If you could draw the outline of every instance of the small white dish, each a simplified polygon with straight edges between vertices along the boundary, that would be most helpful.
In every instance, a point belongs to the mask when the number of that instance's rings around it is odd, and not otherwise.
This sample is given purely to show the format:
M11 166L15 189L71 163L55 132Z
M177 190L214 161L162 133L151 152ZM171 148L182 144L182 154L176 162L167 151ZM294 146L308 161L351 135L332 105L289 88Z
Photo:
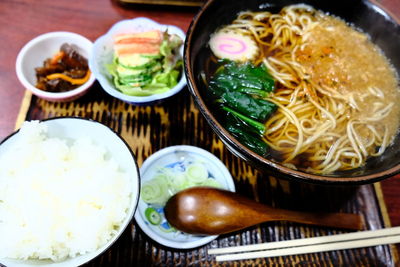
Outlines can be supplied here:
M166 168L174 172L179 172L183 170L190 164L194 162L201 162L207 169L209 179L215 179L224 189L235 192L235 186L231 174L223 163L213 154L203 149L197 147L185 145L178 145L165 148L158 151L147 158L140 169L141 184L146 183L159 173L159 170ZM198 247L208 243L217 238L217 235L209 236L193 235L184 233L173 228L169 225L164 216L163 207L156 207L146 203L140 196L135 216L135 220L142 230L152 239L162 245L173 248L182 249L188 249ZM161 215L161 222L157 225L153 225L146 217L145 213L148 208L155 208L157 212Z
M163 31L167 31L171 34L177 34L184 42L186 35L182 30L176 26L160 24L150 19L142 17L120 21L112 26L106 34L98 38L94 43L92 55L89 60L89 67L102 87L107 93L116 98L128 103L138 105L148 105L158 103L165 99L174 95L181 91L186 84L185 76L182 69L181 77L177 85L166 92L148 96L132 96L126 95L116 89L112 81L112 76L105 67L113 61L113 36L117 34L135 32L143 32L156 29ZM179 51L182 58L183 58L183 44Z
M58 262L47 260L19 260L7 258L0 258L0 265L19 267L30 267L35 266L44 267L67 267L83 265L100 255L113 245L116 240L120 237L132 220L135 211L137 207L140 187L139 170L136 159L133 153L126 142L116 133L110 128L98 122L87 119L74 117L62 117L44 120L40 122L46 124L48 128L47 135L49 138L56 137L65 140L75 140L89 135L93 142L101 145L107 150L107 154L117 162L121 170L130 174L132 181L132 192L130 204L126 212L126 216L110 239L105 244L94 251ZM18 137L19 130L18 130L0 142L0 154L14 148L13 147Z
M89 60L91 54L93 43L85 37L75 33L69 32L50 32L38 36L27 43L20 51L16 60L16 73L19 80L26 89L30 91L35 95L49 101L59 102L72 101L84 95L90 88L95 81L95 77L92 73L88 81L82 85L72 90L65 92L47 92L35 87L37 81L35 68L43 66L43 62L47 59L50 58L59 51L62 44L67 43L77 45L79 54Z

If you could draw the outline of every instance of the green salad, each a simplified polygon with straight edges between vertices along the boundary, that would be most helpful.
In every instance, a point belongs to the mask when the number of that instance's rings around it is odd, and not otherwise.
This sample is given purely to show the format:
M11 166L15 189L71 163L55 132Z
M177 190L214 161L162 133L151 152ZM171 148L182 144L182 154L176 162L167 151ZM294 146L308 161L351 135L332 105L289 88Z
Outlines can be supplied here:
M170 34L156 30L146 32L129 34L121 34L114 36L114 56L112 64L107 65L107 69L112 76L112 80L116 88L124 94L134 96L146 96L163 93L177 85L182 71L182 61L179 50L183 42L181 38L175 34Z

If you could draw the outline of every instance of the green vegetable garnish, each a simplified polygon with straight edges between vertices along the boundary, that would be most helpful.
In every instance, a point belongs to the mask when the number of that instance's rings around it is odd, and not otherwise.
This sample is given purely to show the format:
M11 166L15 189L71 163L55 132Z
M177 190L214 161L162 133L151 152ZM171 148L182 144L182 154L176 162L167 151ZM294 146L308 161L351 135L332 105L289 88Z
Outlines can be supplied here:
M192 181L195 183L201 184L208 179L208 172L206 168L203 165L199 164L192 164L187 167L186 173L188 180Z
M233 109L242 114L259 121L265 121L269 116L275 109L275 105L272 103L262 99L256 98L248 94L236 91L228 91L221 95L220 100L223 102L224 106L228 106Z
M151 207L150 207L145 210L145 216L150 223L154 225L159 225L161 223L162 219L161 215L155 209Z
M169 168L161 168L153 178L142 185L141 191L141 197L143 201L151 205L155 205L160 207L164 206L167 201L171 196L184 189L195 186L204 186L223 187L220 183L209 175L207 168L201 162L194 162L186 166L186 170L182 172L178 171L173 171Z
M227 119L225 126L227 130L243 144L258 154L264 157L268 156L269 150L269 146L262 139L258 131L262 130L261 126L257 127L252 127L252 126L231 114L228 114Z
M170 182L169 180L169 176L164 175L162 174L158 174L151 180L143 184L141 190L142 191L141 196L142 200L147 203L155 205L163 206L168 199L170 197L171 193L169 190L169 186Z
M273 91L275 82L264 65L256 66L250 63L246 63L242 64L227 60L221 60L221 65L217 70L214 76L209 83L209 90L216 99L216 102L222 110L226 112L228 116L225 117L225 128L242 143L260 155L265 156L268 154L268 145L264 142L262 138L265 131L265 123L268 118L276 109L276 105L264 99L269 93Z
M255 132L262 136L265 131L265 126L264 124L245 116L238 112L227 107L223 107L223 111L224 110L230 113L235 116L235 117L243 122L241 125L237 124L237 126L242 126L248 130L245 131L249 131L248 125L254 132Z
M159 228L162 232L167 233L177 232L177 229L173 227L167 222L164 223L159 225L158 226L158 230Z

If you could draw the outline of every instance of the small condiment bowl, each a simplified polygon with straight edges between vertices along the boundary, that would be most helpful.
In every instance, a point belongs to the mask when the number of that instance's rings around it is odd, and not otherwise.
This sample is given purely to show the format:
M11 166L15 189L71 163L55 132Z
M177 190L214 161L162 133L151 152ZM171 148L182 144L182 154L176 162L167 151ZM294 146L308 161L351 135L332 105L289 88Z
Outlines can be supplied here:
M175 175L178 176L187 171L188 167L193 164L202 164L207 170L209 179L219 182L219 187L230 191L235 192L235 187L232 176L224 164L213 154L203 149L194 146L182 145L178 145L165 148L158 151L147 158L143 163L140 169L141 185L141 197L139 198L138 207L135 214L135 220L142 230L152 239L162 245L173 248L182 249L188 249L198 247L208 243L217 238L217 235L208 236L194 235L184 233L171 227L166 220L163 209L164 205L150 204L146 203L143 199L143 189L145 184L166 171L170 177ZM160 221L155 224L145 214L150 210L156 212L159 217ZM177 186L183 180L173 180L174 186ZM181 189L196 186L194 183L188 186ZM172 181L164 181L167 183Z
M95 80L95 76L91 73L89 80L77 88L64 92L49 92L36 88L35 85L37 81L35 68L43 66L43 62L47 59L50 58L59 51L62 44L66 43L76 45L79 51L78 52L88 60L91 54L93 43L88 39L78 34L70 32L50 32L38 36L27 43L20 51L17 57L16 64L16 73L19 80L25 88L38 97L49 101L60 102L72 101L84 95L91 87Z
M74 266L80 266L94 259L111 247L122 234L131 222L137 206L140 187L139 170L135 156L129 146L115 131L103 124L92 120L75 117L58 117L41 121L47 128L47 136L50 138L59 138L62 140L70 142L81 138L85 138L89 136L93 143L99 145L106 150L105 156L110 159L115 161L119 168L121 170L128 174L131 181L131 196L129 206L126 207L126 214L120 225L115 227L111 236L103 245L90 252L73 257L69 257L60 261L53 261L49 259L44 260L32 259L20 260L0 257L0 266L28 267L35 266L67 267ZM18 130L0 142L0 155L14 149L19 136L20 130ZM75 189L79 192L79 187ZM21 192L13 192L17 194Z
M125 20L120 21L113 25L105 35L99 37L94 43L92 56L89 59L89 64L90 68L103 89L110 95L129 104L140 105L146 105L157 104L181 91L186 84L186 79L182 69L181 75L177 85L169 90L163 93L146 96L132 96L124 94L117 89L113 83L112 76L107 69L107 65L113 62L113 36L117 34L143 32L153 30L168 31L168 33L177 35L184 41L186 36L184 32L179 28L173 25L168 25L160 24L150 19L142 17ZM182 58L183 56L183 44L179 51Z

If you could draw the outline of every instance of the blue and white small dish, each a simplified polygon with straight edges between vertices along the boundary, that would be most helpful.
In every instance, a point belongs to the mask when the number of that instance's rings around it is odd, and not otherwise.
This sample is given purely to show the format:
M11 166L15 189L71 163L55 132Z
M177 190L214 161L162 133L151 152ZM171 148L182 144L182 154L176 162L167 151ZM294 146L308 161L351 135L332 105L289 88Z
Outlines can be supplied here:
M179 28L177 26L160 24L150 19L143 17L136 17L138 18L123 20L118 22L112 26L106 34L99 37L94 43L92 53L89 59L89 67L103 89L110 95L127 103L137 105L147 105L156 104L180 92L186 84L186 79L182 69L181 75L177 85L169 90L163 93L146 96L132 96L124 94L117 89L116 88L112 81L112 76L108 71L106 66L113 61L113 36L124 33L135 32L143 32L153 30L159 30L163 32L167 31L170 34L176 34L184 41L186 36L184 32ZM178 52L183 59L183 44Z
M135 215L135 220L145 234L160 244L168 247L180 249L188 249L198 247L208 243L217 238L217 235L209 236L199 235L195 235L184 233L172 227L165 218L164 211L164 205L168 198L179 191L189 187L205 185L219 187L230 191L235 192L235 186L231 174L223 163L213 154L203 149L197 147L185 145L178 145L165 148L158 151L147 158L140 169L141 183L142 187L137 209ZM145 188L154 182L159 186L161 182L163 189L168 188L169 196L162 195L158 198L153 198L154 201L149 201L148 191L153 189ZM202 174L195 177L187 178L187 173L196 168ZM197 179L200 175L204 178ZM153 190L158 191L159 187ZM174 177L172 180L168 177Z

